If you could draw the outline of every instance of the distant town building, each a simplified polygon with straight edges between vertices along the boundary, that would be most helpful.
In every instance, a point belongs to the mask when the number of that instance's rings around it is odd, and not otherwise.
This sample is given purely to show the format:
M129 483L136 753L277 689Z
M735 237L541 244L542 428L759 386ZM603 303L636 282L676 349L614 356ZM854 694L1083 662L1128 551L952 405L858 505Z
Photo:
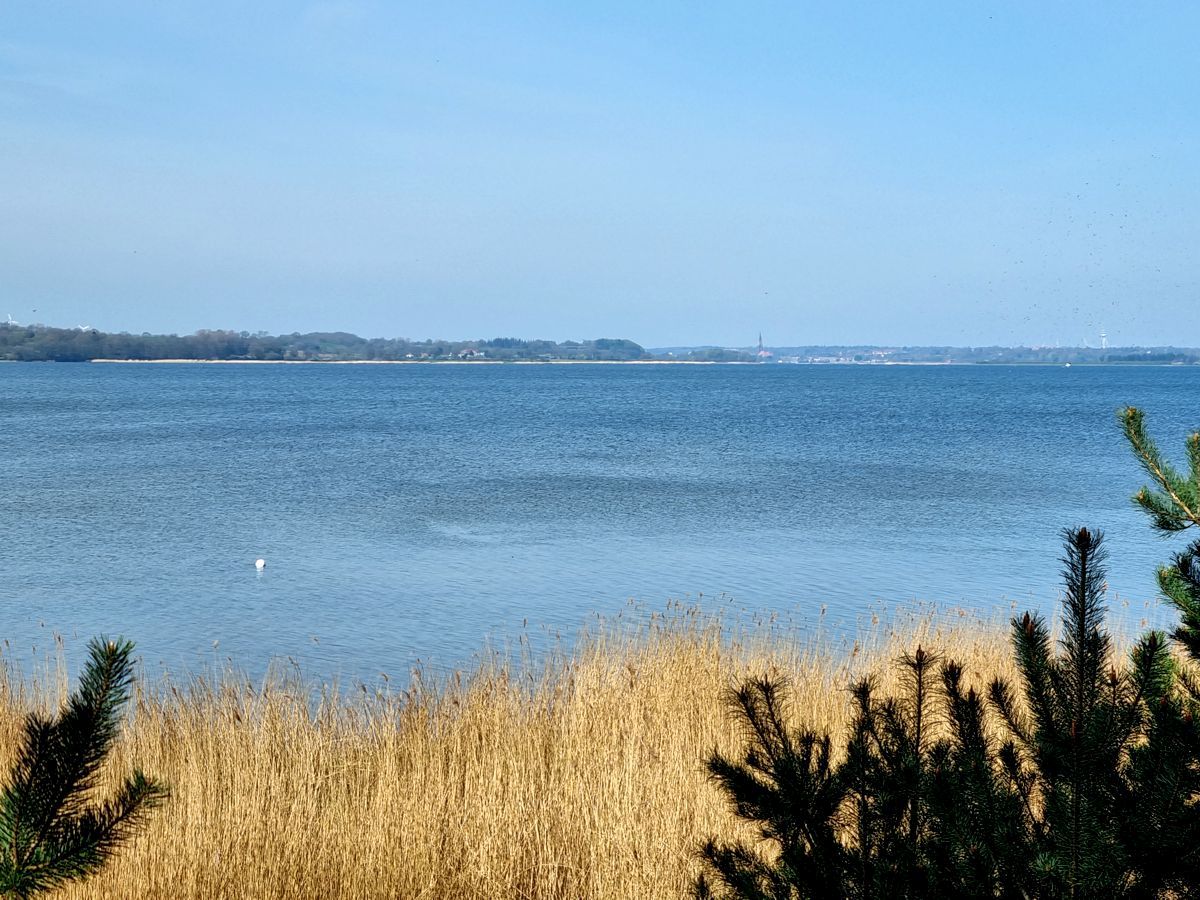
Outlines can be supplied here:
M758 338L758 343L756 357L759 361L763 362L768 361L775 355L764 347L761 331Z

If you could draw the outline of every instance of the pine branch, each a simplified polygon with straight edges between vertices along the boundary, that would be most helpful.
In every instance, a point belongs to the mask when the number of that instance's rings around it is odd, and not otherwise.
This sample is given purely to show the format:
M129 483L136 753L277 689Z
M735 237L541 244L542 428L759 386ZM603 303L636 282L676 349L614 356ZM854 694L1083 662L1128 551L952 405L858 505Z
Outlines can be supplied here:
M89 643L89 658L77 688L56 720L33 714L26 719L23 737L6 787L0 795L0 894L26 898L97 871L143 820L146 813L166 797L166 789L136 770L113 798L96 806L87 803L96 786L99 772L118 734L121 711L128 698L132 675L131 642L95 640Z
M720 882L720 888L704 879L695 885L696 896L738 898L791 897L789 884L807 885L812 890L800 896L836 898L842 851L836 837L837 814L845 795L842 785L831 764L832 754L830 738L805 729L790 733L786 723L788 709L786 685L780 679L751 679L727 696L746 733L748 746L740 762L713 752L706 763L710 776L732 800L736 815L755 824L764 839L777 843L780 849L778 862L772 866L746 845L708 841L698 852Z
M1172 565L1161 567L1157 574L1160 589L1166 598L1176 609L1180 616L1180 623L1171 635L1188 651L1193 659L1200 660L1200 539L1175 556Z
M1073 694L1072 718L1081 724L1087 722L1096 703L1103 665L1108 655L1109 640L1100 630L1105 614L1103 599L1106 576L1104 565L1107 556L1101 533L1081 528L1063 531L1067 554L1063 557L1065 589L1065 618L1062 644L1066 657L1064 674Z
M1054 786L1063 768L1060 749L1054 741L1044 740L1044 736L1060 734L1071 726L1069 720L1065 722L1058 698L1062 691L1057 685L1057 670L1051 655L1051 640L1048 628L1042 616L1026 612L1022 617L1012 619L1012 639L1016 665L1021 675L1026 702L1032 719L1032 728L1027 726L1020 732L1013 732L1018 738L1022 732L1030 737L1024 748L1035 761L1042 780L1048 788ZM1005 684L1005 688L1010 694L1013 690Z
M37 830L32 846L38 846L56 819L79 815L86 800L86 795L93 787L98 770L116 737L119 720L119 710L127 698L132 674L131 656L133 645L127 641L114 642L94 641L89 644L90 659L81 676L79 688L69 699L65 710L54 727L54 752L45 756L47 767L40 796L41 803L35 819Z
M1018 708L1016 695L1011 685L1002 678L997 677L989 684L989 700L994 710L998 712L1009 731L1027 751L1032 745L1031 726L1027 716Z
M1200 523L1200 434L1190 435L1187 445L1191 477L1187 480L1165 461L1157 447L1146 431L1143 411L1133 407L1125 407L1118 415L1124 434L1140 464L1160 490L1155 491L1142 487L1133 500L1150 515L1154 528L1165 533L1177 532Z

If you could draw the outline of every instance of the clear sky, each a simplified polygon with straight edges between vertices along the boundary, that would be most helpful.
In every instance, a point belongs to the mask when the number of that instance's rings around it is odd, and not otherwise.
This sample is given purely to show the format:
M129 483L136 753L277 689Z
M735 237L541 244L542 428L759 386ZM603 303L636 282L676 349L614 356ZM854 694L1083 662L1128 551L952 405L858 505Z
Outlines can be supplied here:
M1081 344L1107 329L1110 343L1200 344L1200 4L1020 2L879 3L445 2L29 2L0 1L0 317L139 332L224 328L273 331L348 330L375 337L629 337L648 346L683 344L813 343Z

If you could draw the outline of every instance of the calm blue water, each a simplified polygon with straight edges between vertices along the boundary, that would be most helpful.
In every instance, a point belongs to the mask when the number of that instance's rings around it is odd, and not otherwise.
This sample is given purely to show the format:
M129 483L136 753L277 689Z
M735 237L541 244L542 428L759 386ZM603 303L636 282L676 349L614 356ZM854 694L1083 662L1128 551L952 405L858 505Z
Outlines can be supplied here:
M525 623L568 634L595 613L615 614L633 597L658 610L671 598L727 597L713 605L782 613L804 628L826 604L830 621L851 623L873 605L928 601L989 611L1016 603L1052 611L1058 594L1059 529L1072 523L1103 527L1111 538L1111 586L1137 619L1154 593L1153 570L1175 545L1153 536L1127 499L1143 480L1114 422L1118 405L1143 405L1165 446L1178 451L1186 431L1200 423L1200 368L520 366L20 365L0 365L0 452L5 474L0 511L0 621L10 657L38 655L58 631L73 654L91 633L123 633L136 639L148 668L193 669L225 660L258 673L274 658L294 658L308 676L350 681L406 672L416 659L457 666L491 639L519 636Z

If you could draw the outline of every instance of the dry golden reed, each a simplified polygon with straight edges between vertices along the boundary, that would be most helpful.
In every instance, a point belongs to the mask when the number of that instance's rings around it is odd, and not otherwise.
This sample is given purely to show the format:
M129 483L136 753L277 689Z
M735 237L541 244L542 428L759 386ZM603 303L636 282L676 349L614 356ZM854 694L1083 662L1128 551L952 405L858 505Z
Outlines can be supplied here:
M235 677L140 689L132 721L113 761L116 771L136 763L171 785L172 796L143 832L99 877L61 892L68 898L279 898L515 898L679 898L697 871L693 850L707 834L733 835L740 827L704 773L702 761L715 746L732 752L742 744L721 694L745 674L777 671L791 676L797 708L807 723L836 730L848 717L847 683L860 673L875 672L884 691L895 687L894 655L919 645L949 651L978 680L1011 671L1005 630L1001 624L925 616L898 628L877 625L854 643L800 642L774 627L731 629L696 612L677 608L639 624L602 627L542 665L487 663L471 674L431 685L415 677L407 691L317 703L303 686L250 686ZM39 701L12 680L0 692L0 740L10 753L26 704Z

